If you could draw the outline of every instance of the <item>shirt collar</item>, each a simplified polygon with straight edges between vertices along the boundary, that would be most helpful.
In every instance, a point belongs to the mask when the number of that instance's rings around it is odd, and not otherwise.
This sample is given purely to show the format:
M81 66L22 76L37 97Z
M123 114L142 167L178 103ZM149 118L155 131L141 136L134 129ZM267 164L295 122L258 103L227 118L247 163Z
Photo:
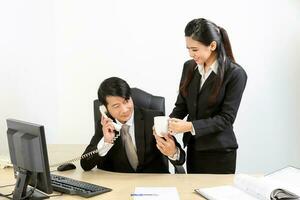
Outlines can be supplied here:
M134 111L133 111L131 116L129 120L124 124L126 124L131 127L133 125L134 115ZM123 125L123 124L116 119L117 124L122 125Z
M209 71L212 70L216 75L217 73L218 67L218 63L216 59L209 67L210 68ZM198 64L197 66L200 73L201 74L205 74L204 69L204 65L202 65Z

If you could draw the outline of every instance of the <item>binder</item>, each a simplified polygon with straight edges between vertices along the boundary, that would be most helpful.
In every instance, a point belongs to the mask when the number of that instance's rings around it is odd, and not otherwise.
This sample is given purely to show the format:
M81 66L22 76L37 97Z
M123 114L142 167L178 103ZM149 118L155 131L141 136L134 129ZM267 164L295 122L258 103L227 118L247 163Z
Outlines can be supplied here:
M235 175L234 181L234 185L228 185L215 187L195 189L195 193L196 192L205 198L211 200L250 200L271 200L296 199L300 199L300 168L289 166L266 175L262 177L255 177L244 174L239 174Z

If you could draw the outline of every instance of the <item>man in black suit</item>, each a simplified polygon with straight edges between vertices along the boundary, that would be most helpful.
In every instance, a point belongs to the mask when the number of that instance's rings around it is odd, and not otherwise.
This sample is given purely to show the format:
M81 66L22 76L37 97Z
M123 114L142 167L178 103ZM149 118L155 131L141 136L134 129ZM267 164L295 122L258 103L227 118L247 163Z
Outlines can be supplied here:
M163 114L153 110L147 110L135 107L131 97L131 90L126 81L116 77L112 77L103 81L100 86L98 92L98 98L101 104L107 108L110 119L102 116L101 123L99 121L94 135L90 143L83 154L85 154L94 150L98 149L99 153L81 159L81 165L84 170L90 170L96 166L101 169L115 172L160 173L168 173L168 163L166 157L167 156L173 164L183 164L185 160L185 154L176 141L175 138L169 135L164 138L163 143L159 142L159 150L157 147L156 141L152 130L154 117ZM122 125L119 138L113 122Z

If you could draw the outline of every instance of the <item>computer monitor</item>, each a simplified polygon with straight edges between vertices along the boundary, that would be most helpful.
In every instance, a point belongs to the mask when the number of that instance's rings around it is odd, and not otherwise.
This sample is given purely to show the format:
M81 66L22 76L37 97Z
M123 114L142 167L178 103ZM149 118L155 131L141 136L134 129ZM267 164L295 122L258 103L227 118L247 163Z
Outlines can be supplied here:
M44 199L49 198L48 196L36 190L37 189L47 194L51 194L53 190L51 183L47 150L44 130L44 126L13 119L7 119L7 133L8 143L11 161L14 166L17 175L17 179L15 187L13 194L13 199L33 199Z

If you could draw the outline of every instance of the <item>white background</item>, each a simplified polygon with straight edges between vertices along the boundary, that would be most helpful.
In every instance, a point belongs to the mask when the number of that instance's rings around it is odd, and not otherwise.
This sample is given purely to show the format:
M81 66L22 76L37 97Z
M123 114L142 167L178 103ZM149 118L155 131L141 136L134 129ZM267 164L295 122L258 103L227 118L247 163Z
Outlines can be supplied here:
M202 17L209 19L226 29L230 37L234 54L237 62L244 67L248 75L248 82L234 127L240 147L238 151L237 172L268 172L289 164L300 167L300 105L299 55L300 39L300 1L296 0L276 1L272 0L230 1L212 1L188 0L183 1L159 0L146 1L136 0L87 1L69 0L31 0L23 1L1 1L0 8L0 154L8 154L6 135L6 118L15 118L45 125L47 143L88 143L94 132L92 101L97 97L97 89L102 80L111 76L118 76L126 80L133 87L138 87L151 93L166 97L166 114L171 112L177 95L182 66L185 60L189 59L184 40L184 26L192 19Z

